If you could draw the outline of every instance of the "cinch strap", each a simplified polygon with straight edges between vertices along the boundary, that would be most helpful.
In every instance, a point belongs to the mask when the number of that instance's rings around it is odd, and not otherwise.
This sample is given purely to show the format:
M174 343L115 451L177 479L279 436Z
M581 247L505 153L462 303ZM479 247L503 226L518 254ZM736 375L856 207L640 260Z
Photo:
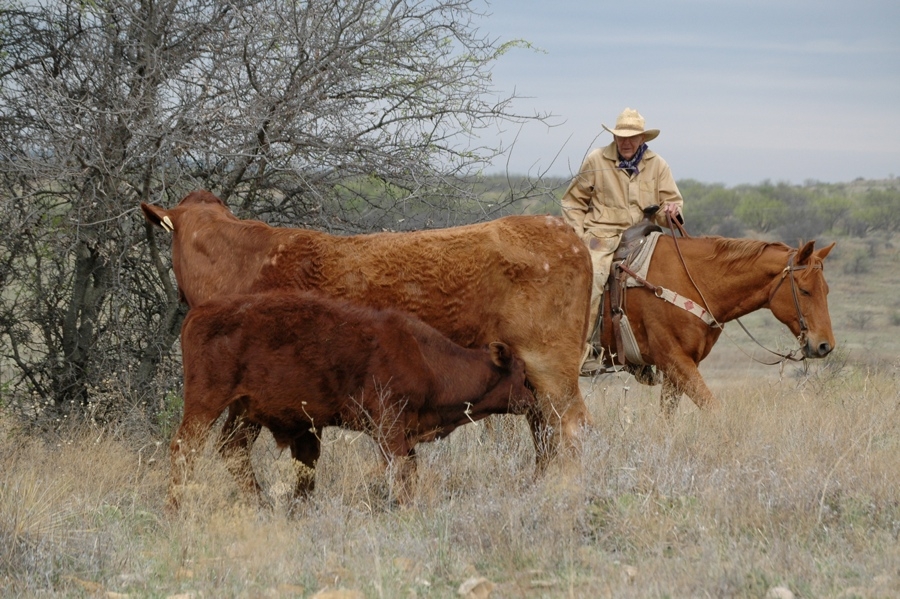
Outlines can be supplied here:
M705 322L708 326L713 326L716 322L708 311L694 301L665 288L660 287L656 287L655 292L656 296L669 302L693 314Z

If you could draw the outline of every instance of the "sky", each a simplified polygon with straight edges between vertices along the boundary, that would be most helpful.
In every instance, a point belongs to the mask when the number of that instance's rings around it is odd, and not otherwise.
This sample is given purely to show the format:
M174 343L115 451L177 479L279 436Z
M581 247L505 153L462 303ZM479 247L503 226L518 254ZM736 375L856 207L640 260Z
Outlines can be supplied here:
M676 180L688 179L731 186L769 181L802 184L811 181L831 183L900 177L900 0L645 0L638 2L599 0L490 0L478 25L481 32L500 41L527 40L535 49L517 48L500 57L491 74L496 91L519 96L511 106L520 114L551 113L551 127L534 121L490 132L511 149L485 172L571 177L576 172L588 150L613 141L601 124L614 128L616 116L627 106L641 111L647 127L661 129L660 137L647 144L668 161Z

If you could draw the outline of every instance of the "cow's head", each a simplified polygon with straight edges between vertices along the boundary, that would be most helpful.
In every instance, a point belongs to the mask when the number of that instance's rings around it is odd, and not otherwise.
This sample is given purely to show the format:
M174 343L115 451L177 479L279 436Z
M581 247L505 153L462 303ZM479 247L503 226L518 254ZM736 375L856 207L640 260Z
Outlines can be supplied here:
M178 285L179 299L190 306L201 303L219 295L221 288L230 288L229 282L223 279L222 272L214 270L208 259L209 255L219 256L222 252L216 249L216 244L227 245L228 241L223 239L221 233L223 224L240 222L217 196L204 189L187 194L174 208L167 209L155 204L140 203L141 209L148 222L172 234L172 264Z
M199 209L211 209L218 213L226 214L233 219L235 218L221 200L209 191L199 190L190 193L182 199L174 209L166 209L154 204L141 203L141 208L148 222L170 232L174 232L177 223L183 216Z

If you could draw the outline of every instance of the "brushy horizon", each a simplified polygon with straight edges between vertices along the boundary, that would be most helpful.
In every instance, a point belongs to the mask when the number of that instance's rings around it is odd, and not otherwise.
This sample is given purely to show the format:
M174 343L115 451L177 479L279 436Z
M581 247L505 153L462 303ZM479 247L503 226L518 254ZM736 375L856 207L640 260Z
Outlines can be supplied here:
M658 388L643 387L621 374L581 380L596 425L586 432L578 470L554 469L534 480L534 449L525 419L511 416L463 427L441 442L420 445L420 470L410 505L390 507L375 445L365 435L327 428L314 496L291 506L288 497L295 476L290 458L265 436L254 447L254 462L270 504L259 508L243 498L211 444L198 463L181 512L170 516L164 509L168 470L167 442L117 439L87 427L52 440L18 433L9 419L0 419L0 593L4 596L211 597L453 597L468 580L471 597L763 597L774 589L788 589L798 597L887 597L900 595L900 388L895 364L881 369L823 361L804 377L731 376L712 385L726 406L718 416L702 413L686 398L670 423L659 414Z

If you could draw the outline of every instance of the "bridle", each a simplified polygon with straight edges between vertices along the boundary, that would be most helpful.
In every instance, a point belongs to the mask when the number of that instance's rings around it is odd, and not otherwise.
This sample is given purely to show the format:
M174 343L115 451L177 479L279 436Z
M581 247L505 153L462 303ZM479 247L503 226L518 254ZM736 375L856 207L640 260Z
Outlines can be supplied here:
M808 267L822 269L822 264L812 265L807 264L799 266L794 265L793 262L796 256L797 250L792 250L789 255L787 265L782 272L781 277L778 283L770 294L769 299L767 303L771 303L774 296L786 278L790 278L792 296L797 314L801 334L797 337L805 342L808 330L808 328L805 317L803 316L799 300L798 289L794 275L795 271L806 269Z
M773 365L787 360L796 361L802 361L806 359L803 348L808 343L807 334L809 329L800 305L798 288L794 274L795 271L804 270L808 267L821 269L823 265L802 265L798 266L793 263L798 250L793 250L789 253L787 266L782 271L778 282L770 293L766 304L770 304L778 290L786 279L790 280L791 291L799 325L800 333L797 338L800 347L786 354L781 354L767 348L754 338L739 319L736 319L738 323L751 339L764 349L769 352L780 357L779 361L772 363L761 362L769 365ZM800 351L800 358L795 356Z
M807 358L803 352L803 348L807 342L808 325L800 307L798 288L794 274L795 271L804 270L808 267L822 269L822 264L812 265L805 264L798 266L793 264L798 250L794 249L789 253L786 267L782 271L778 283L770 293L766 304L769 305L786 278L790 280L791 291L800 329L800 333L797 337L800 347L785 354L777 352L766 347L756 339L737 317L735 320L744 331L758 346L782 359L771 363L762 361L750 356L754 360L765 365L774 365L788 360L795 361L803 361ZM689 279L700 296L707 311L711 314L708 303L691 276L689 272L678 244L677 238L673 232L677 229L683 237L689 237L683 226L668 213L665 213L677 252ZM715 321L717 326L724 332L724 325ZM800 357L795 356L799 351Z

